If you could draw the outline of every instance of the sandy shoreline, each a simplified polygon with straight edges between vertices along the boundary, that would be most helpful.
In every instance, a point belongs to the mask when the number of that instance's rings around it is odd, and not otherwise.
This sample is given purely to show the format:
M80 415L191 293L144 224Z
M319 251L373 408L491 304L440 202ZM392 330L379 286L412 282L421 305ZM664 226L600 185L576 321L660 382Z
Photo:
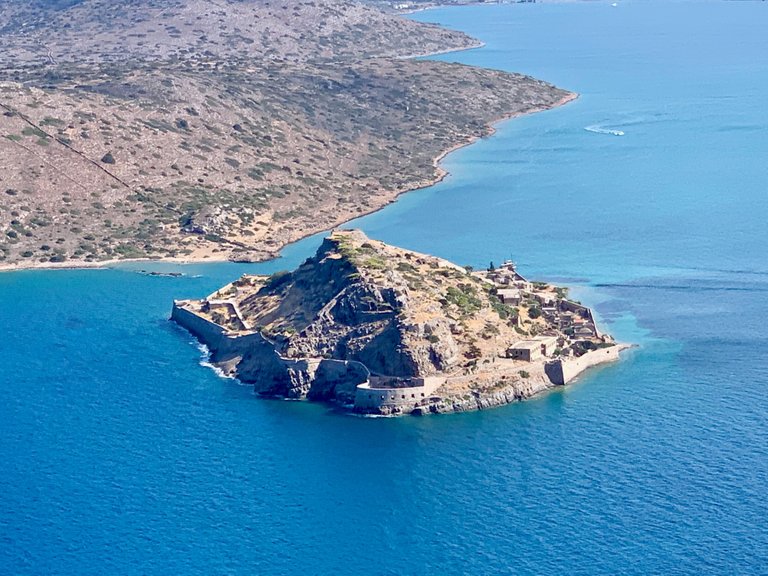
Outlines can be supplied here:
M217 247L212 246L210 252L202 256L190 257L114 259L90 262L82 261L60 262L49 262L0 264L0 273L28 270L61 270L84 269L107 269L119 264L135 262L188 264L199 263L221 263L233 261L212 252ZM434 177L393 193L392 198L381 206L363 214L355 215L355 219L375 213L385 208L397 200L401 195L432 186L442 181L449 173L439 164L445 157L455 151L470 145L481 139L495 134L499 123L526 115L541 112L562 106L578 98L578 94L571 92L550 106L535 108L525 112L517 112L504 115L489 123L487 134L472 137L462 142L457 143L442 152L434 158L433 165L436 173ZM318 233L314 231L277 248L276 254L283 250L286 246ZM268 258L257 262L267 261L272 258Z

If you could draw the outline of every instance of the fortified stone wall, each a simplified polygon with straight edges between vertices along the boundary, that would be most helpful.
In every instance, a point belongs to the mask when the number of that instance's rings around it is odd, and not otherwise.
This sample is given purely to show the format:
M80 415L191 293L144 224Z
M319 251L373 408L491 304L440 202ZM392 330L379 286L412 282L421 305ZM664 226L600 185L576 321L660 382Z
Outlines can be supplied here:
M212 350L218 347L221 340L224 336L224 331L222 327L208 320L193 312L182 307L185 301L174 301L171 317L171 319L191 333Z
M593 366L608 362L614 361L619 359L619 353L625 346L617 345L607 348L603 348L587 352L583 355L577 358L555 360L546 364L545 371L551 382L558 385L564 385L568 383L585 370Z
M600 338L601 333L597 325L597 323L591 308L585 306L569 300L565 299L560 302L561 309L579 314L587 320L592 323L595 329L595 336Z
M590 309L587 307L570 300L564 299L560 301L560 306L562 310L568 311L572 312L586 315L590 313Z
M361 362L318 358L285 358L279 355L271 342L258 332L234 336L230 335L220 326L185 307L186 301L176 301L170 318L191 333L210 349L211 361L245 382L253 383L256 391L263 394L282 393L295 398L306 396L318 400L335 400L349 405L354 401L356 387L368 380L370 373Z
M209 348L214 362L218 362L231 357L240 355L256 346L265 344L272 348L272 344L265 339L261 334L256 332L239 336L228 336L225 329L195 312L184 307L186 301L175 301L172 310L171 319L194 335L198 340Z
M409 412L418 406L423 401L428 400L432 393L445 382L445 378L439 377L427 377L425 378L416 378L413 380L421 384L417 386L393 388L381 388L371 387L368 383L357 386L354 403L355 410L362 412L391 412L394 407L404 412Z

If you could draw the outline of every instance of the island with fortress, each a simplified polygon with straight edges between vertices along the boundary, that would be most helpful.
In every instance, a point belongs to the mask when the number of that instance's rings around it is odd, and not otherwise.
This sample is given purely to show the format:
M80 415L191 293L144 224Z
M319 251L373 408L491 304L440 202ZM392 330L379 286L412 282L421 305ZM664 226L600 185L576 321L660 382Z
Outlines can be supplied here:
M482 409L518 401L569 382L590 367L617 360L626 347L598 329L592 310L567 297L567 289L523 278L512 261L480 271L370 239L359 230L336 230L327 237L314 255L292 272L281 272L268 276L245 275L201 300L175 300L171 318L209 348L212 363L227 374L252 385L259 396L330 401L361 414L389 415L442 413Z

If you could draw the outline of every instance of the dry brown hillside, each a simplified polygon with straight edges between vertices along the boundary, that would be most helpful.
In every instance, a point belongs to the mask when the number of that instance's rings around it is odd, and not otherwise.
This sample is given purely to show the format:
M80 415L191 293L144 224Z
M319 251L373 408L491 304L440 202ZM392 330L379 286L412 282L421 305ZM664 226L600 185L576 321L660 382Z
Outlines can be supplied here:
M121 0L84 0L64 9L39 8L32 10L16 0L0 3L6 17L0 59L6 66L21 62L71 62L95 64L108 60L188 58L201 59L245 58L296 61L360 58L376 56L396 56L477 45L476 41L461 33L400 18L350 0Z
M471 46L475 41L462 34L426 26L347 1L260 1L136 0L119 4L98 0L61 2L56 9L0 0L0 257L6 265L34 265L140 257L263 259L287 242L330 227L390 202L398 193L435 179L434 158L446 149L487 133L490 122L503 116L548 108L570 94L529 77L444 63L396 58L414 53Z

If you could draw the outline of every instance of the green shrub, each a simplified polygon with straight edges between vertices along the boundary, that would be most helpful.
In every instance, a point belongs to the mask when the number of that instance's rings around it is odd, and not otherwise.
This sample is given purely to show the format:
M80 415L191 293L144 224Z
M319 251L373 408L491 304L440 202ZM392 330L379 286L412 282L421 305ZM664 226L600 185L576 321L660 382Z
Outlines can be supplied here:
M445 300L449 303L454 305L464 314L472 314L478 311L482 308L482 303L478 297L474 287L467 284L462 284L457 287L450 286L446 291Z
M372 257L367 259L362 263L362 267L370 269L378 269L376 270L386 269L386 263L383 259L376 257Z
M36 127L28 126L22 130L22 134L26 136L34 136L40 138L44 138L48 135L44 132Z

